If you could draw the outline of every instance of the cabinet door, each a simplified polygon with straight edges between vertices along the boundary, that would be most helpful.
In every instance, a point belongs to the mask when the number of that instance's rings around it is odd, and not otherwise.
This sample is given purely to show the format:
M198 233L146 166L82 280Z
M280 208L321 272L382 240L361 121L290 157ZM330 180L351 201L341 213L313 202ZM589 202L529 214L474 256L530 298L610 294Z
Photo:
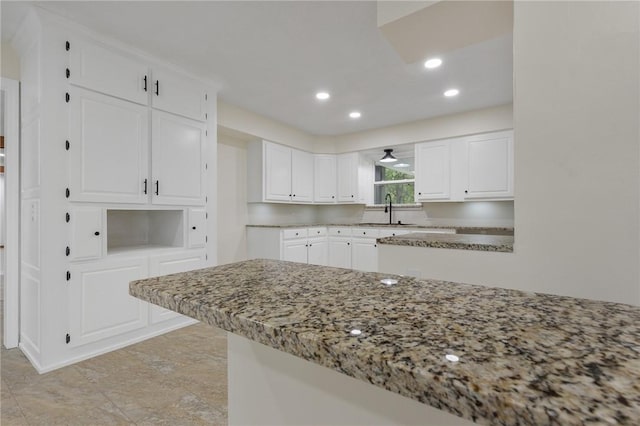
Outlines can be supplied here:
M191 208L188 212L188 248L204 248L206 241L206 210L203 208Z
M151 85L148 75L148 68L145 63L127 56L110 48L104 47L99 44L78 39L71 39L69 43L69 77L68 81L72 84L116 97L146 105L148 104L148 91Z
M320 265L324 266L328 265L328 238L317 238L313 239L308 239L308 264Z
M205 262L205 257L204 252L196 252L182 253L151 257L149 261L150 265L150 277L179 273L202 268ZM153 304L149 304L150 310L150 323L155 323L183 316L178 313Z
M473 198L504 198L513 197L513 140L511 132L502 132L498 134L484 135L469 138L466 143L467 165L466 170L467 184L464 197L468 199Z
M152 181L149 188L153 193L153 204L188 205L205 205L205 124L177 116L157 111L152 111Z
M351 240L348 238L329 238L328 245L328 266L344 268L350 269L352 266L352 253Z
M148 198L145 192L148 175L148 112L146 107L79 88L70 87L70 119L69 178L70 200L75 201L137 203L145 203Z
M338 200L336 198L337 192L337 161L335 155L314 155L314 203L334 203Z
M304 263L308 263L307 250L307 240L305 239L303 240L295 240L285 241L283 244L283 253L282 260L288 261Z
M415 152L415 198L416 202L434 200L446 200L450 198L450 145L448 141L441 142L431 142L416 145Z
M169 70L160 68L154 68L152 73L154 86L150 87L152 100L151 103L152 107L158 109L176 114L196 120L205 121L206 105L206 91L203 85L199 82L190 78Z
M357 191L359 182L358 181L358 167L359 167L357 154L353 153L354 154L343 154L337 156L337 190L338 202L346 203L344 202L355 203L358 199Z
M290 201L292 193L291 188L292 169L291 162L291 149L281 145L265 142L264 145L264 199L270 201Z
M147 303L129 295L129 282L147 277L148 273L147 258L126 259L128 260L106 261L70 265L71 278L69 287L69 314L70 346L77 346L111 337L147 326Z
M314 164L313 154L298 150L292 148L291 163L292 176L291 187L292 194L291 201L298 203L311 203L313 200L313 188L314 176L313 172Z
M362 239L354 238L352 241L352 268L358 270L369 272L377 272L378 268L378 251L376 241L375 239Z
M81 260L96 259L102 257L105 234L103 227L103 212L101 208L72 208L70 214L69 219L71 232L70 245L70 260Z

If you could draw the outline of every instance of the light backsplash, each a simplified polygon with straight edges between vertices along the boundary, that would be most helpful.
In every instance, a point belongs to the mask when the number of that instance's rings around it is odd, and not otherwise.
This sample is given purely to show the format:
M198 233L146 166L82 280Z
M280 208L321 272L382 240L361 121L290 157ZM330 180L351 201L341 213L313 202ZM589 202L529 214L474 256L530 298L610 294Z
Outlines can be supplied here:
M409 207L394 207L392 221L409 224L443 226L475 226L498 227L514 227L514 201L477 201L475 202L458 202L426 203L421 206ZM388 223L389 219L388 213L384 213L384 207L365 207L361 205L327 205L323 206L258 203L248 203L248 223L256 225L307 224L346 224L369 223Z

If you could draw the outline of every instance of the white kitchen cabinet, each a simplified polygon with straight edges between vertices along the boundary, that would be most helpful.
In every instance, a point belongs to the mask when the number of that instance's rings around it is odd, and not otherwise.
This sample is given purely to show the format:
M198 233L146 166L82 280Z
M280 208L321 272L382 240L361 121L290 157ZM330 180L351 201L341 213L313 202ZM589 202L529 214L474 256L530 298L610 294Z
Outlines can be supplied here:
M202 268L204 266L205 256L203 252L199 251L191 251L187 252L180 252L172 254L157 256L153 256L149 258L149 267L150 277L154 277L159 276L178 273ZM152 324L183 316L175 312L150 303L149 315L149 319Z
M68 321L69 327L69 345L73 347L82 345L111 337L146 326L148 321L148 304L129 295L129 282L135 280L144 278L148 276L148 263L147 258L131 258L76 264L70 266Z
M77 207L71 209L69 214L70 232L69 256L71 260L87 260L100 258L103 254L104 241L105 235L104 228L103 209L95 207Z
M291 159L291 148L268 142L264 142L264 174L263 178L265 187L264 198L269 201L290 201L292 193L291 190L292 168Z
M249 144L248 149L248 202L276 202L299 203L313 203L313 155L309 153L266 141L254 141Z
M318 237L314 238L309 238L307 244L307 264L321 265L325 266L328 265L328 250L329 250L327 237Z
M450 196L450 160L451 154L450 141L441 141L416 144L415 149L415 160L416 164L415 173L415 198L416 202L435 200L448 200Z
M314 197L313 201L316 203L336 203L337 199L337 160L335 155L327 154L316 154L314 157Z
M352 258L351 237L338 237L330 236L328 240L328 266L344 268L350 269L352 266Z
M351 265L352 269L369 272L378 272L378 252L376 240L375 238L352 238L352 263Z
M149 189L153 192L152 200L154 204L185 205L205 205L205 124L196 121L159 111L153 111L152 118L152 177Z
M151 107L200 121L205 121L206 117L206 106L207 94L201 83L168 69L160 67L152 67L153 86L148 89L151 91Z
M501 132L484 135L479 135L466 138L466 186L464 190L465 199L484 198L500 198L513 196L513 139L512 132Z
M337 155L337 199L339 203L355 203L359 201L358 192L359 187L358 172L359 162L357 153L350 153L346 154Z
M203 208L190 208L188 211L188 248L204 248L207 241L206 224L206 210Z
M298 239L286 241L283 242L283 255L282 260L303 263L308 263L308 254L307 256L308 246L307 239L305 238L303 239Z
M461 201L477 199L513 199L513 131L504 131L485 134L417 144L415 148L416 167L415 172L415 202L442 201Z
M309 203L313 202L314 179L314 159L313 154L292 148L291 153L291 201L298 203Z
M69 63L67 74L69 83L119 98L145 105L148 105L148 93L151 82L148 77L149 68L147 64L133 57L113 50L98 43L94 43L78 38L73 38L68 41Z
M70 100L69 105L69 199L73 201L145 203L149 197L145 193L148 183L148 109L140 105L72 86L69 89Z

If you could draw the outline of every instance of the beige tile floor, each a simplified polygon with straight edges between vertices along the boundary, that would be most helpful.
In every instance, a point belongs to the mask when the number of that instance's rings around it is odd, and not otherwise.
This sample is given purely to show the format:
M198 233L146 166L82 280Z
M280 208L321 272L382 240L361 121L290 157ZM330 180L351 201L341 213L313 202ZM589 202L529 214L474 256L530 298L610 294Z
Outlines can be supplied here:
M1 382L0 425L101 425L124 424L153 425L227 425L227 397L226 334L221 330L201 324L197 324L70 366L40 376L18 349L7 350L3 347L1 353Z

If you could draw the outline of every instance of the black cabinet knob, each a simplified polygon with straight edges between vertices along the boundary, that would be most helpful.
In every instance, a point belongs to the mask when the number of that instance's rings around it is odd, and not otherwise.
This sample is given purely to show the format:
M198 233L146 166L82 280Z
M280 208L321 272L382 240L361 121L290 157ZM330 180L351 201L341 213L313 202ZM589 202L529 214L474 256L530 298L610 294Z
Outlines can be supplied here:
M350 244L352 243L347 243L348 246L352 245Z
M422 195L421 191L420 193L419 191L418 195Z
M354 195L351 195L351 198L354 198Z
M336 197L332 195L331 198L334 199Z
M468 192L468 190L463 191L465 192L466 195Z
M196 226L194 226L193 225L192 230L196 230Z
M95 232L94 233L95 236L99 236L100 234L101 233L97 231Z

